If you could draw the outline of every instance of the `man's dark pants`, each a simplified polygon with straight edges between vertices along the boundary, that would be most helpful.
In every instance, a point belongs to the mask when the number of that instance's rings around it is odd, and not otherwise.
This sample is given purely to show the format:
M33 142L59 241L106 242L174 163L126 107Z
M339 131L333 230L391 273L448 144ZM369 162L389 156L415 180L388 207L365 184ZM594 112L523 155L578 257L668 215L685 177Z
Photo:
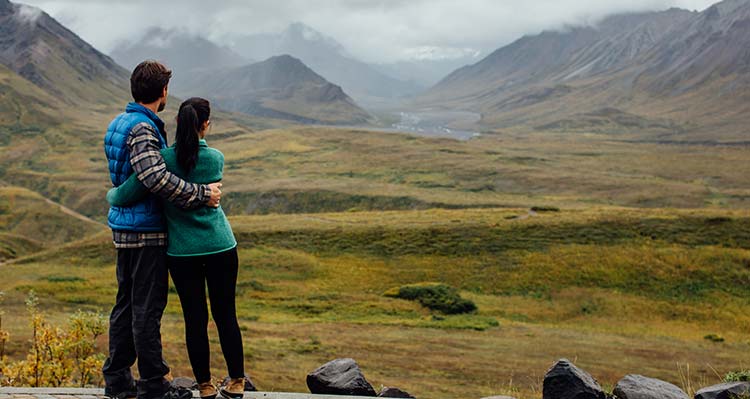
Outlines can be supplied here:
M169 384L164 377L170 370L163 359L160 329L161 318L167 303L168 287L168 272L166 264L166 247L144 247L131 249L117 249L117 272L118 290L115 304L110 317L109 342L109 357L104 364L103 371L107 393L113 395L133 390L136 384L138 399L151 399L160 397L167 391ZM137 360L140 379L135 385L130 368Z

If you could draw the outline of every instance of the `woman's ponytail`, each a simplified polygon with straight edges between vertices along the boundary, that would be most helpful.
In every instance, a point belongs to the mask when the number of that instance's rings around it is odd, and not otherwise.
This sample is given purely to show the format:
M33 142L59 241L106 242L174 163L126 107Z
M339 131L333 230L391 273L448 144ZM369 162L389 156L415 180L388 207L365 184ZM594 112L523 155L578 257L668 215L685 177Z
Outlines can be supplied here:
M190 173L195 167L198 161L199 143L199 136L202 130L203 125L210 118L210 106L207 100L200 98L190 98L181 104L177 118L177 124L175 140L175 147L178 165L187 173Z

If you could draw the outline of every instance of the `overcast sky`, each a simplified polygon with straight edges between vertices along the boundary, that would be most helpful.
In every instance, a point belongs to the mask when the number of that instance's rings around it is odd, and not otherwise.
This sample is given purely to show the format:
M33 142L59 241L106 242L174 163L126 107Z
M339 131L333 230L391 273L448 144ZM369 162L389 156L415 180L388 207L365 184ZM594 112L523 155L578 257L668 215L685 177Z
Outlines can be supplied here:
M675 7L701 11L712 4L713 0L332 0L140 0L119 1L99 0L26 0L22 2L42 8L102 51L108 52L120 41L138 37L141 32L151 26L182 27L217 40L243 34L280 31L291 22L302 22L340 42L354 56L370 62L386 62L417 57L421 54L449 55L476 50L486 53L510 42L525 34L534 34L546 29L555 29L570 25L592 23L607 14L629 11L659 10Z

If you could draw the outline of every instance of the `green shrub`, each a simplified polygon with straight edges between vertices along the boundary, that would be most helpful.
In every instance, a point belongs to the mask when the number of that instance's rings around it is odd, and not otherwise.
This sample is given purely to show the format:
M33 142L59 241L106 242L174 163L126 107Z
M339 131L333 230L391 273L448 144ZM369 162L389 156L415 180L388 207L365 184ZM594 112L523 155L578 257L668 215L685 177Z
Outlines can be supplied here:
M726 374L723 381L729 383L734 382L750 382L750 370L740 370L738 371L733 371Z
M422 305L432 310L447 314L461 314L475 312L477 309L476 305L471 301L461 297L456 289L445 284L439 283L420 283L418 284L406 285L388 290L384 295L390 297L408 300L417 301Z
M725 340L725 338L719 335L715 334L709 334L705 336L704 335L704 339L714 342L724 342Z

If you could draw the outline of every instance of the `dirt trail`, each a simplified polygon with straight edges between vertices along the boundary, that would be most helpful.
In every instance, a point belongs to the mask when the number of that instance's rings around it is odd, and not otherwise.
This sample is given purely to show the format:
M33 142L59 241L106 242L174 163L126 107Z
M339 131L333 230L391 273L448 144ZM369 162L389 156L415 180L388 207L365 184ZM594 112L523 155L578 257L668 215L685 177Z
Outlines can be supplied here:
M522 215L515 218L512 220L523 220L528 219L532 217L534 217L538 215L538 213L532 210L529 210L527 214Z
M57 206L62 212L79 220L90 223L96 224L102 226L106 226L102 223L92 219L69 208L59 203L53 201L47 198L44 198L45 202L53 206Z

